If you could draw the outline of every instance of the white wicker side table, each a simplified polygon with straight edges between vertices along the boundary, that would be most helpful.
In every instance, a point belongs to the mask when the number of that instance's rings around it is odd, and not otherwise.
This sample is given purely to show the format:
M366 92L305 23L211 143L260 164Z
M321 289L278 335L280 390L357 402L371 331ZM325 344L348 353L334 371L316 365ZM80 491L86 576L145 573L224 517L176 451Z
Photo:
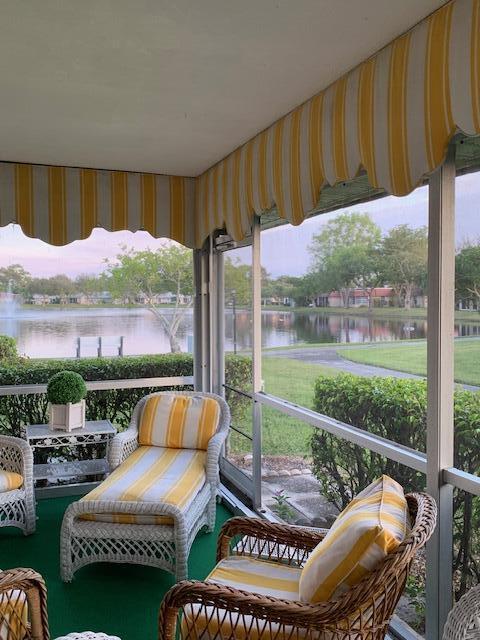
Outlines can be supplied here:
M73 632L65 636L59 637L55 640L122 640L117 636L113 636L105 634L101 632L96 632L87 631L83 632Z

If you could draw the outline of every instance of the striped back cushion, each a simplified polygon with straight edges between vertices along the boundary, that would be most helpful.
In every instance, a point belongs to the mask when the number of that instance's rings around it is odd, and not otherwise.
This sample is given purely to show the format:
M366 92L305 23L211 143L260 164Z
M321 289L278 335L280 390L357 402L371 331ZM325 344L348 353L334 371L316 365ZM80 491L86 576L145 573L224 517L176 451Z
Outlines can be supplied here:
M408 507L402 487L390 477L385 475L372 483L355 498L338 517L326 536L311 553L302 571L299 586L300 601L313 603L329 600L336 597L356 584L367 574L389 553L396 549L403 540L410 527Z
M206 450L210 439L216 432L218 425L220 413L220 406L214 398L199 396L189 396L174 394L164 394L149 398L144 405L140 421L139 432L139 445L158 446L170 448L185 448Z

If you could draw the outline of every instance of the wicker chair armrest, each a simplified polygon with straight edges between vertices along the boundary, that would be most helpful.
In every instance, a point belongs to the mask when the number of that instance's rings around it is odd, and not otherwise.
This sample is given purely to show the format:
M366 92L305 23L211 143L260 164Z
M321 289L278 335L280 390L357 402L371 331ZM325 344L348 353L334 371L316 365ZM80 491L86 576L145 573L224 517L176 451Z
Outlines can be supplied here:
M207 451L206 469L207 481L216 485L219 481L219 459L222 448L228 433L227 428L216 433L209 441Z
M32 481L33 477L33 452L29 444L24 439L12 436L0 435L0 469L15 472L21 474L26 482Z
M131 424L128 429L114 436L110 445L109 452L109 463L112 470L119 466L133 451L138 448L138 431L136 425Z
M259 518L239 517L234 517L225 522L220 531L217 546L217 562L230 555L230 540L236 536L243 536L255 540L261 541L260 551L266 548L263 542L272 543L276 546L299 550L303 552L311 552L324 537L328 531L327 529L318 529L293 525L274 523Z
M236 589L232 587L211 582L193 581L183 581L169 589L162 602L159 614L159 636L161 640L173 639L179 610L189 605L201 605L228 611L230 616L237 614L244 615L283 625L305 627L318 630L323 629L327 625L334 625L349 615L357 606L357 602L350 602L347 606L343 606L337 601L326 602L313 605L296 601L290 601Z
M0 595L13 590L23 591L27 599L29 616L31 628L29 637L33 640L49 640L50 637L48 625L47 600L47 593L45 583L41 575L32 569L26 568L16 568L14 569L0 571Z

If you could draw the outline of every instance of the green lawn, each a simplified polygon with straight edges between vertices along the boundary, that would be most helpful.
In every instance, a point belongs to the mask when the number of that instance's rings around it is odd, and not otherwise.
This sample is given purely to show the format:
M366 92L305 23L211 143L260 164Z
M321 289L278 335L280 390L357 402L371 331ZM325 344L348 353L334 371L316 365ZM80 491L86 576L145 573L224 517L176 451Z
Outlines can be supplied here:
M312 407L315 380L321 375L337 375L337 371L331 368L290 359L273 357L264 357L262 364L264 387L266 392L306 407ZM310 438L313 428L304 423L295 420L268 407L262 407L262 450L265 455L299 455L304 456L310 454ZM246 400L243 413L239 415L235 425L243 431L251 436L251 403ZM234 431L231 436L231 443L232 451L236 453L244 453L251 452L251 442Z
M426 341L410 344L406 343L390 345L373 345L365 347L342 349L340 355L345 358L359 363L383 367L414 374L425 376L427 371L426 356ZM457 339L454 346L455 350L455 382L480 386L480 339Z

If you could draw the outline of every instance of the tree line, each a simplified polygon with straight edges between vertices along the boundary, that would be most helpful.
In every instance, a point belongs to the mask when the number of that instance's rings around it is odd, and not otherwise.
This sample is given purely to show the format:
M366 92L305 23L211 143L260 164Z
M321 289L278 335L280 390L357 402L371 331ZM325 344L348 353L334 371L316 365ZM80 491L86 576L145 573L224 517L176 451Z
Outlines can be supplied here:
M266 300L293 300L297 306L307 306L321 294L339 292L344 306L348 308L353 290L361 289L372 307L374 289L387 285L393 289L397 304L407 309L411 308L415 293L426 294L428 238L426 226L412 228L405 224L397 225L384 235L367 213L341 213L325 224L307 248L311 258L309 271L300 277L282 275L273 279L262 267L262 297ZM99 274L82 274L73 279L61 273L48 278L34 277L18 263L0 269L0 291L10 290L28 300L37 295L57 297L61 302L82 294L88 303L98 301L99 295L105 292L113 299L128 304L141 303L156 309L155 299L160 293L171 293L179 306L186 305L186 299L193 294L193 267L191 251L174 245L169 245L153 251L147 250L138 251L123 245L114 260L105 260L105 269ZM470 301L480 309L480 242L466 242L457 250L455 279L457 300ZM228 256L225 260L225 291L227 306L234 296L238 305L248 305L251 301L251 266Z

